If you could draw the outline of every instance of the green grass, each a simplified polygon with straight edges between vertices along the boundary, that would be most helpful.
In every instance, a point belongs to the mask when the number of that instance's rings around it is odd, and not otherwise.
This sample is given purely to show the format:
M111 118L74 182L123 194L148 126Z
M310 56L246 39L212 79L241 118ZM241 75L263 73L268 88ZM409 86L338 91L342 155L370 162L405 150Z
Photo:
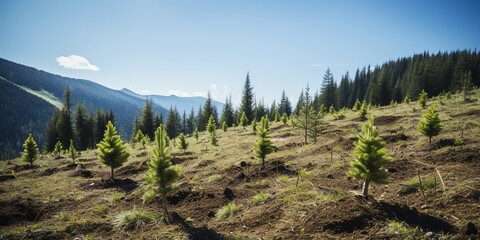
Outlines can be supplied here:
M132 211L124 212L116 215L113 220L113 225L118 228L126 231L133 230L142 229L148 224L155 221L160 218L160 215L146 212L142 211L134 210Z
M111 197L111 204L114 205L119 202L120 202L121 198L122 198L122 194L120 193L114 193Z
M419 191L421 186L425 190L434 188L440 184L439 179L435 185L435 178L433 177L422 178L422 184L420 184L418 177L414 177L409 180L405 182L398 192L399 195L405 195Z
M257 195L253 196L251 200L254 205L258 205L265 204L265 203L269 198L270 197L269 194L265 193L258 193Z
M395 234L402 235L403 240L404 239L410 239L415 237L419 232L418 228L414 228L403 222L399 221L389 221L386 231L389 234Z
M63 222L67 222L70 221L70 216L69 214L62 211L56 215L57 219Z
M104 215L108 210L108 206L104 204L101 204L97 205L94 209L94 213L96 213L98 215Z
M209 176L207 180L208 183L210 183L218 180L222 178L222 175L220 174L212 174L214 175Z
M216 218L219 219L223 219L231 217L237 215L235 214L239 211L239 207L233 202L232 202L228 204L219 209L216 214Z

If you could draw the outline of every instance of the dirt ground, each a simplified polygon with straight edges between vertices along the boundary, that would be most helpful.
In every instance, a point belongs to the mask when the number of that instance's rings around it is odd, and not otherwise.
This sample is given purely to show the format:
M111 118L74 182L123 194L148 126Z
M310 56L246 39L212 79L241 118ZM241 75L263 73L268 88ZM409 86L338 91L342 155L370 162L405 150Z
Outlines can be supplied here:
M433 139L432 145L415 130L423 110L413 103L400 105L395 109L388 107L374 109L375 123L394 161L388 164L389 179L387 184L372 184L368 199L359 195L363 183L346 175L356 139L362 123L354 111L347 111L345 119L336 121L330 116L326 116L327 130L314 142L304 143L301 130L279 123L271 123L271 137L278 151L266 157L265 168L253 157L252 148L256 138L250 128L232 127L226 132L217 129L219 143L216 147L207 143L208 136L202 132L199 142L189 137L190 146L186 153L176 148L171 148L172 162L182 167L182 176L178 182L177 189L166 198L174 221L168 225L160 219L136 230L122 230L115 226L113 220L117 214L136 209L161 214L161 200L143 204L141 197L148 160L152 157L152 143L144 150L129 146L132 158L116 171L116 181L109 179L109 168L100 164L94 150L82 152L77 163L73 165L69 159L46 156L36 162L33 169L23 165L20 159L1 163L0 186L0 239L278 239L479 239L480 215L480 105L476 102L465 104L458 101L438 107L444 128L443 132ZM216 217L217 210L229 203L235 203L239 210L233 217L222 219ZM400 190L416 179L435 182L433 187L417 188L400 195ZM252 197L262 192L268 196L265 203L257 205L252 202ZM399 224L405 228L395 228Z

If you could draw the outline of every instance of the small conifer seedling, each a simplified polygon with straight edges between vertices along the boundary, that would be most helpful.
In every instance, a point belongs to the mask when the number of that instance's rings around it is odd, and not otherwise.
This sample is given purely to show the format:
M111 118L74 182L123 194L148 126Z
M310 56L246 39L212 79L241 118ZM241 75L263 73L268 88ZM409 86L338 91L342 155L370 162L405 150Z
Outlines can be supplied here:
M423 117L418 126L417 125L417 130L421 133L429 138L429 145L431 145L431 140L433 136L436 136L441 132L442 128L441 121L434 105L432 105L423 116Z
M226 121L223 121L222 124L222 129L225 133L226 132L228 127Z
M194 137L198 143L199 135L198 128L196 127L193 133Z
M57 158L59 158L62 150L62 145L60 141L56 141L58 142L56 143L54 149L53 154L57 155Z
M121 138L117 133L115 126L114 126L110 120L106 126L103 140L97 144L99 155L100 162L106 165L111 167L111 177L114 181L114 169L119 167L123 165L128 159L130 155L125 148L126 148Z
M285 125L286 123L287 125L288 117L287 113L283 113L282 117L281 121L282 119L282 123Z
M74 146L73 141L74 140L70 139L70 146L68 152L68 154L72 160L72 163L75 164L75 160L77 156L77 152Z
M33 168L33 162L38 158L39 152L36 141L33 139L32 134L29 134L23 145L24 150L22 154L22 158L25 162L29 163L31 168Z
M242 112L242 116L241 114L239 125L243 127L245 129L248 124L248 121L246 117L245 112Z
M422 90L420 94L419 95L418 101L419 103L422 107L423 108L425 108L428 95L425 91L426 90Z
M184 134L182 133L181 133L178 138L180 143L179 145L179 149L183 150L184 154L185 153L187 148L188 148L189 143L188 143Z
M269 135L269 131L266 126L268 119L264 118L263 116L260 123L260 127L257 130L257 138L256 143L253 148L255 156L257 159L261 160L262 164L262 167L265 168L265 159L268 154L272 153L275 149L272 142L271 141Z
M167 206L167 194L174 191L173 183L180 177L180 169L172 166L171 160L172 158L165 143L165 138L166 132L162 123L155 133L155 147L153 150L153 158L147 163L149 168L145 176L145 181L147 185L146 191L143 196L143 201L149 201L154 199L158 196L160 196L162 200L165 219L169 223L170 219Z
M385 142L381 141L376 128L374 125L374 121L372 117L368 122L363 125L362 130L358 137L358 141L354 143L355 147L353 154L354 158L350 163L350 167L347 174L355 179L364 181L363 186L363 196L368 197L369 182L380 183L386 183L388 174L384 166L386 164L392 161L392 159L387 152L385 146Z
M360 110L359 108L358 113L361 119L364 120L366 119L367 109L366 103L364 101L361 105Z

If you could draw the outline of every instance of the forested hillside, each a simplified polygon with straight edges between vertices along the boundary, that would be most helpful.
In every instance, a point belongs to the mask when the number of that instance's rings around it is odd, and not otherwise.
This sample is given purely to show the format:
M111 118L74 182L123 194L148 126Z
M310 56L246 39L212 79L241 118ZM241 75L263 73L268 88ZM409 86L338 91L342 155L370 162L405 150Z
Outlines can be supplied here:
M84 104L89 112L96 112L98 109L107 112L111 109L114 113L119 131L124 137L129 137L132 130L134 118L139 113L145 102L144 100L124 94L120 91L111 89L87 80L75 79L60 76L52 74L30 67L22 65L0 58L0 76L7 80L20 86L23 86L36 91L45 91L51 94L58 99L63 99L63 93L68 85L71 90L71 98L73 109L78 104ZM9 146L14 149L12 153L18 154L21 147L21 145L18 139L25 139L29 131L38 135L39 146L43 147L43 138L46 131L47 124L53 113L53 106L44 101L45 105L36 105L35 101L29 102L28 100L32 98L30 94L12 85L12 86L0 88L2 98L1 105L6 107L2 108L2 115L7 116L12 120L8 123L4 117L0 122L2 126L6 126L9 130L0 132L0 146ZM154 111L166 115L166 110L155 104ZM9 89L14 88L22 93L11 98L7 97L13 94ZM24 129L24 131L15 131L13 134L14 129ZM31 127L30 121L35 124L35 127ZM29 113L29 111L34 111L40 113ZM32 114L36 114L37 117L32 118ZM16 139L15 135L21 135Z
M168 110L171 106L176 107L181 115L184 111L188 114L193 110L196 115L198 112L198 108L203 105L206 99L203 97L196 96L194 97L181 97L173 95L168 96L158 95L148 95L148 98L151 98L154 104L156 104ZM128 89L124 88L120 91L127 94L144 100L147 96L138 94ZM218 112L223 108L224 104L218 101L213 101L214 106L217 108Z
M379 66L372 67L370 66L357 70L353 78L348 73L343 76L337 85L337 83L328 69L323 79L321 91L316 96L315 104L323 104L327 107L333 105L338 109L345 106L352 107L357 99L361 101L365 100L373 105L387 105L392 101L401 102L407 97L414 100L417 99L418 95L423 89L427 92L429 96L436 96L443 92L449 91L453 93L462 90L463 82L469 74L470 76L472 85L480 86L480 56L477 51L463 50L464 51L444 52L440 52L433 54L427 52L386 62Z
M32 133L33 137L40 143L44 142L45 129L48 121L51 117L55 109L55 107L46 101L36 96L29 93L0 77L0 87L1 91L0 98L0 120L1 118L0 125L0 145L1 159L9 158L17 155L18 151L21 147L23 142L28 134Z

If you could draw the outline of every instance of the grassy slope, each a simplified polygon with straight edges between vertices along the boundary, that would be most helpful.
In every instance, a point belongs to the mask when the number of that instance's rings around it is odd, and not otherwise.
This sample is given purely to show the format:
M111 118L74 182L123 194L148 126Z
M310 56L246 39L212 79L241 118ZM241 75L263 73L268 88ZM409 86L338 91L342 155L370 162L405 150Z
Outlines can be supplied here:
M26 91L27 92L36 96L43 99L54 106L59 109L63 107L63 103L57 98L52 94L44 90L38 91L36 91L24 86L18 85L2 77L0 77L1 80L3 80L7 81L12 84Z
M389 185L371 185L371 194L377 199L368 201L354 197L362 184L346 176L354 141L362 123L354 112L347 110L345 119L334 121L332 116L325 117L328 127L315 143L303 144L301 130L277 123L271 123L271 138L279 150L267 157L267 168L262 171L251 150L256 137L250 128L230 128L226 133L217 129L219 146L210 146L207 133L202 133L199 142L189 137L190 146L186 154L175 148L171 150L175 162L181 165L184 175L178 182L179 192L172 194L170 208L182 217L191 219L191 228L183 228L178 224L167 225L161 222L152 223L137 231L123 231L113 226L112 219L119 213L135 209L161 213L159 203L142 204L140 195L113 187L102 187L102 179L109 177L109 169L99 164L94 150L82 152L79 162L93 174L92 179L73 175L76 166L68 166L69 160L47 156L35 163L40 166L32 170L17 166L22 164L20 159L15 159L13 164L0 163L2 174L0 189L0 234L7 238L19 239L30 232L44 238L88 237L110 239L139 238L180 239L207 233L209 229L232 239L253 238L271 239L280 236L291 238L364 238L370 236L397 237L422 236L429 230L440 236L459 237L458 229L470 221L480 226L480 217L478 172L480 172L480 106L478 102L462 103L459 96L443 105L432 99L427 104L436 104L445 130L433 140L435 148L429 151L428 140L415 131L423 110L416 102L371 110L376 117L376 124L395 161L387 167L391 172ZM117 179L129 178L141 185L146 167L145 161L151 157L153 145L148 145L146 156L141 149L129 147L132 156L124 167L117 169ZM418 191L400 196L396 192L409 181L420 176L424 179L436 177L433 166L437 167L445 182L445 192L438 181L436 190L426 189L424 195ZM410 216L417 214L409 207L418 209L422 217L435 217L454 226L453 230L442 232L434 227L419 224ZM217 219L210 216L228 202L234 202L240 207L237 216L225 219ZM255 206L250 199L258 193L267 193L269 197L265 204ZM234 194L233 200L224 197L224 188L230 188ZM399 224L407 229L399 234L394 233ZM297 186L297 170L303 170ZM436 147L440 139L447 146ZM6 179L14 172L17 179ZM243 160L248 166L239 167ZM387 214L387 209L398 215ZM334 149L332 162L330 149Z

